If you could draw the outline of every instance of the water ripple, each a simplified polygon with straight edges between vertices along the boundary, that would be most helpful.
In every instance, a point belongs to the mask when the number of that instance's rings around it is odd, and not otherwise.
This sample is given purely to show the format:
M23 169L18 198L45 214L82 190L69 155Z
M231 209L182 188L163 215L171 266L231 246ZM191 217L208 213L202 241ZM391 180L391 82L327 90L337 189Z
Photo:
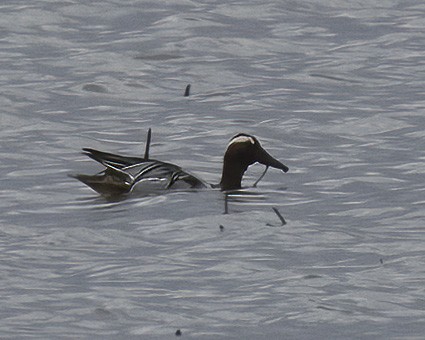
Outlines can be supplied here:
M375 3L310 1L224 3L168 2L124 3L110 0L99 3L53 2L47 0L25 5L16 1L1 5L1 61L0 82L2 86L0 208L1 291L2 299L0 330L4 338L119 337L161 339L175 335L178 328L186 338L267 339L285 336L289 338L389 338L420 337L424 334L423 177L424 169L423 28L425 7L419 1ZM291 168L287 174L270 169L256 189L251 187L265 168L257 165L250 168L243 180L244 190L227 196L227 215L225 194L217 190L177 191L159 195L143 194L113 201L102 198L67 175L73 172L100 172L99 167L78 153L85 146L134 156L143 154L146 130L153 127L151 154L158 159L174 162L214 184L220 180L223 153L230 138L240 131L256 135L267 150ZM191 96L183 97L186 85L191 84ZM272 208L284 216L285 226Z

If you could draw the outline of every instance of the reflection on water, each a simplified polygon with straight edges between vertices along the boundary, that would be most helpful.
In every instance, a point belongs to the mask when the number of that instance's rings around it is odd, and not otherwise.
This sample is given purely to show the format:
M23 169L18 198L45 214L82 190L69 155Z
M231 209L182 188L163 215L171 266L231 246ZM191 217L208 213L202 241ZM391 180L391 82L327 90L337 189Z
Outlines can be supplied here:
M99 4L41 1L28 6L16 1L1 5L1 136L0 245L2 279L0 289L3 300L0 325L2 337L71 338L101 337L162 339L174 335L178 328L186 338L281 338L334 338L336 328L340 338L369 337L419 337L424 333L422 297L424 276L423 187L424 162L423 35L424 8L419 1L374 3L307 1L294 2L242 3L120 3L109 0ZM153 127L152 157L177 164L210 183L219 183L224 150L230 138L240 131L256 135L266 149L291 168L287 175L270 169L255 189L253 185L265 168L252 165L243 180L245 189L227 194L217 190L175 191L164 194L136 195L113 201L104 199L66 175L78 171L94 173L100 169L78 153L84 146L116 153L144 155L145 132ZM186 85L191 83L190 96L183 96ZM284 225L273 208L284 218Z

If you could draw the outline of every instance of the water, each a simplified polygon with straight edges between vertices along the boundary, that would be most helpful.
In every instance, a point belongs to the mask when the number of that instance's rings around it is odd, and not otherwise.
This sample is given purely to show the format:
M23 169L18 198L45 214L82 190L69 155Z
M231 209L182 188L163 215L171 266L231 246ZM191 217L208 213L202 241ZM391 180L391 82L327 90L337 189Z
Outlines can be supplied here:
M3 338L65 338L156 339L173 338L178 328L185 339L213 339L422 338L425 332L424 265L424 131L424 98L425 6L419 1L278 1L212 2L112 1L93 2L41 0L29 5L15 0L0 5L1 112L0 290L1 294L0 329ZM229 199L229 214L224 214L224 195L217 190L179 191L157 196L141 196L113 202L104 200L66 174L95 172L100 168L78 153L83 146L132 155L142 155L147 128L153 127L152 157L176 163L210 182L219 182L222 155L229 139L239 131L255 134L269 152L291 168L287 175L271 168L256 188L247 188ZM264 170L257 164L248 171L243 184L249 187ZM283 227L271 207L276 207L288 222ZM191 97L182 97L187 83L192 85Z

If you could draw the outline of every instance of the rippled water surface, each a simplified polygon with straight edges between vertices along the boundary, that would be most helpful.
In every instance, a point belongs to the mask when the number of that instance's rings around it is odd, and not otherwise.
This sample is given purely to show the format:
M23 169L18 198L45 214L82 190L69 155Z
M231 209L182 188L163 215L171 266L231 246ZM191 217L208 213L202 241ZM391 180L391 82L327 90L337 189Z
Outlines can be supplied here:
M0 333L2 338L55 338L172 339L179 328L186 339L267 339L396 338L422 339L425 333L424 177L425 173L425 5L420 1L327 1L323 0L218 2L202 1L40 1L24 3L16 0L0 3L0 102L2 107L0 117L0 259ZM252 166L244 178L245 189L227 198L229 214L224 214L225 196L218 190L175 191L167 194L132 196L120 201L107 201L67 175L75 172L93 173L101 168L79 153L82 147L141 156L148 127L153 127L152 157L173 162L212 183L219 182L223 152L230 137L241 131L256 135L268 151L291 168L287 175L271 168L256 188L250 187L263 171L263 166ZM284 226L271 208L277 208L287 222ZM191 83L191 96L183 97L186 85Z

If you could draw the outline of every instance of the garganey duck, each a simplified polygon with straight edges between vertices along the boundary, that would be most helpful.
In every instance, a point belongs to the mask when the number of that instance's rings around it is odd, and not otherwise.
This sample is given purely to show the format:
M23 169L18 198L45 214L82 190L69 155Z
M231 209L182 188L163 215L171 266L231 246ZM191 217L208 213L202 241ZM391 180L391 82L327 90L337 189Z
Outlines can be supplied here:
M89 148L83 148L84 154L102 164L106 169L96 175L85 175L79 174L70 176L81 181L100 194L106 196L117 196L130 193L138 186L143 188L142 183L160 182L163 189L179 187L183 184L187 188L199 188L211 186L225 191L240 189L243 175L249 166L257 162L266 165L266 172L269 166L280 169L286 173L289 168L273 157L263 149L256 137L243 133L236 134L230 141L224 156L222 175L220 183L216 185L210 185L179 167L173 164L151 159L149 157L150 129L149 131L145 157L132 157L103 152Z

